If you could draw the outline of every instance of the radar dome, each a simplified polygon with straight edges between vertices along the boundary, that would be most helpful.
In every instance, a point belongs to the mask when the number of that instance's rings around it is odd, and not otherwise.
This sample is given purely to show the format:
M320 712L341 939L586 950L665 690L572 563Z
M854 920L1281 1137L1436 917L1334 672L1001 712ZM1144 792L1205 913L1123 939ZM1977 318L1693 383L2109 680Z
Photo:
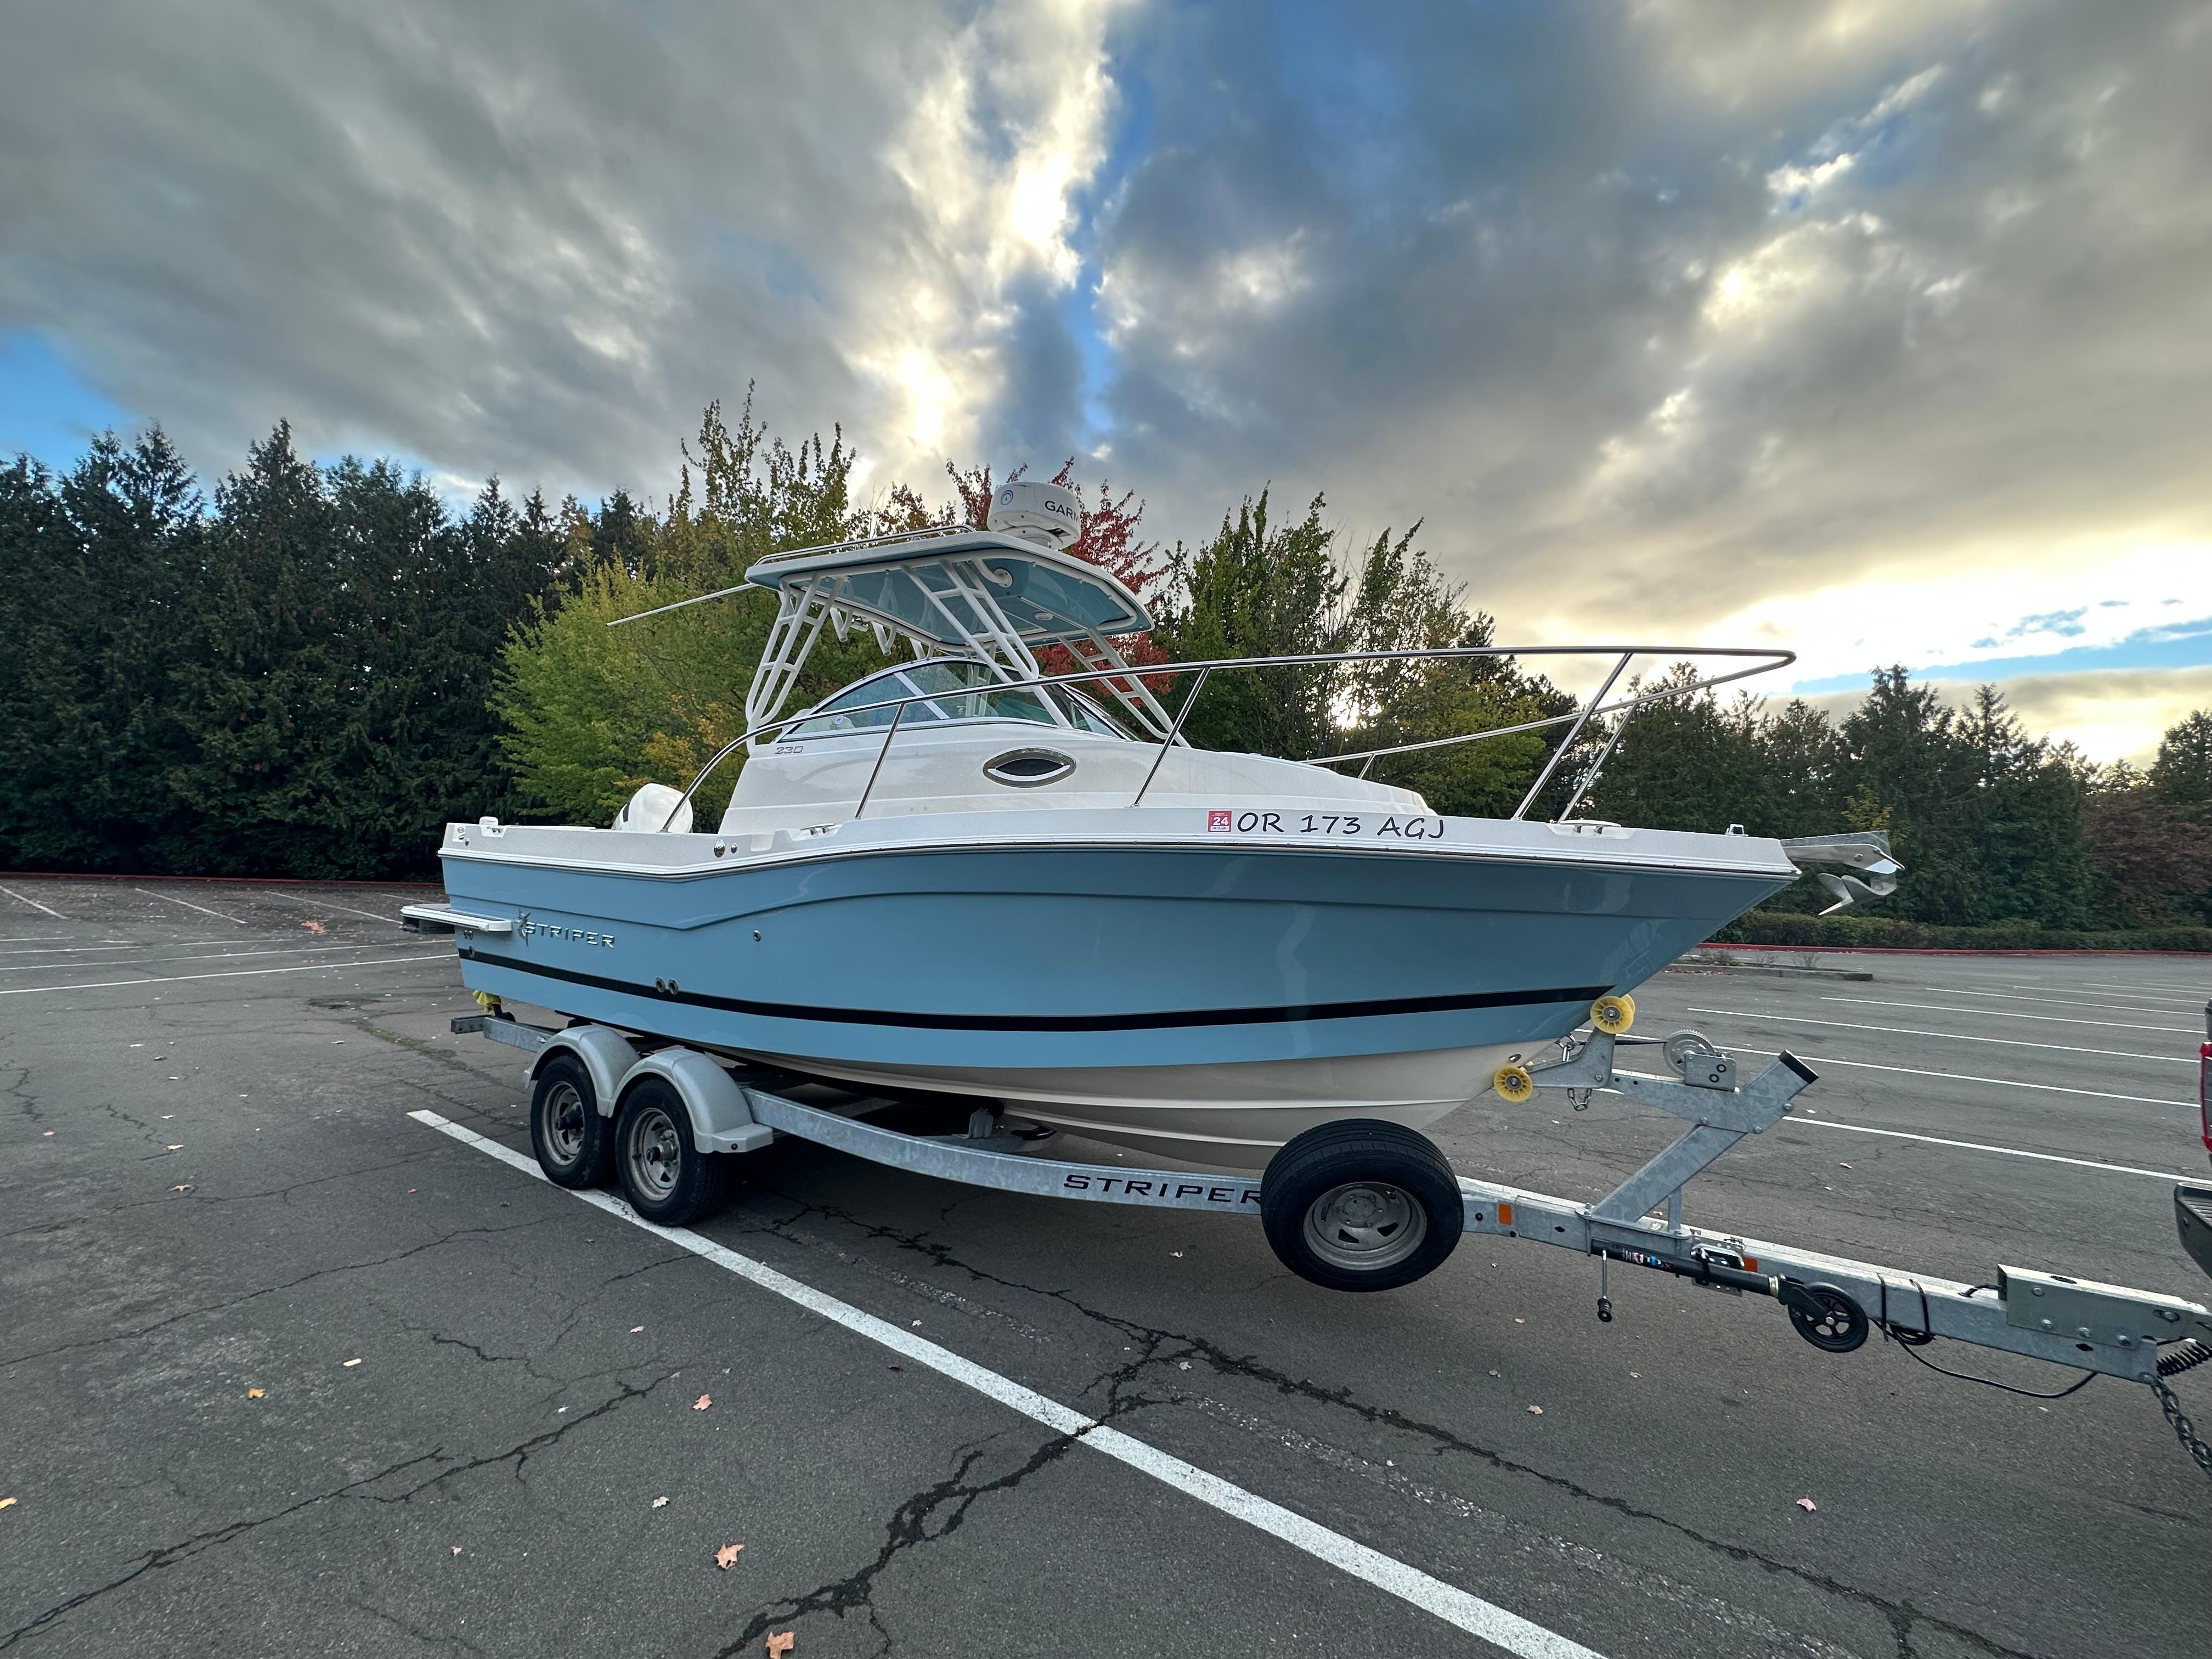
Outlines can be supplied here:
M1063 550L1077 539L1080 530L1080 508L1075 492L1068 486L1041 481L1019 480L1000 484L993 496L989 517L990 527L1050 548Z

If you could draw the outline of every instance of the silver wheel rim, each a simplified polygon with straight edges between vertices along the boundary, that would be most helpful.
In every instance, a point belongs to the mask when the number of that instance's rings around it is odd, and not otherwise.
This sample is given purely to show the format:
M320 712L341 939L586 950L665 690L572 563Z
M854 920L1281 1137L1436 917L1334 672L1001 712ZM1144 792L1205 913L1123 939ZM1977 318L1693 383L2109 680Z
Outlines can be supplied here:
M543 1106L543 1134L552 1159L563 1166L574 1164L581 1155L585 1140L586 1109L578 1089L564 1081L556 1083L547 1091Z
M1404 1189L1382 1182L1354 1182L1338 1186L1321 1194L1307 1208L1303 1228L1306 1243L1317 1257L1332 1266L1356 1272L1376 1272L1401 1263L1419 1248L1429 1226L1425 1211Z
M676 1187L683 1148L675 1123L668 1113L659 1107L647 1107L637 1114L628 1139L627 1163L633 1185L638 1192L656 1199L667 1196Z

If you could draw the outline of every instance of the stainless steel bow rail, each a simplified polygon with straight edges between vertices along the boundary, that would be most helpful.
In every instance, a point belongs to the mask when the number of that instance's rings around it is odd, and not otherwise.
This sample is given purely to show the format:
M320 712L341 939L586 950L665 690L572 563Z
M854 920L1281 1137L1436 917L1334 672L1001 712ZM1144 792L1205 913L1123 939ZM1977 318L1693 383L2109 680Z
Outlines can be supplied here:
M1733 1060L1692 1031L1645 1043L1671 1075L1620 1070L1618 1038L1600 1030L1562 1041L1558 1061L1502 1070L1497 1091L1523 1101L1540 1090L1565 1091L1578 1110L1599 1090L1640 1101L1685 1121L1680 1137L1594 1204L1458 1176L1457 1227L1446 1209L1431 1260L1369 1287L1334 1279L1340 1288L1382 1288L1429 1271L1465 1232L1554 1244L1598 1259L1600 1322L1614 1319L1606 1275L1613 1263L1661 1272L1716 1291L1772 1297L1807 1342L1832 1354L1859 1349L1875 1331L1943 1374L2024 1394L2030 1390L1938 1366L1922 1352L1941 1338L2049 1362L2083 1374L2055 1399L2105 1374L2150 1388L2191 1457L2212 1476L2212 1448L2198 1437L2166 1379L2212 1360L2212 1310L2193 1301L2046 1271L2000 1265L1991 1283L1975 1285L1685 1224L1683 1188L1735 1146L1779 1122L1817 1074L1789 1053L1745 1081ZM994 1108L975 1109L964 1134L917 1135L863 1120L893 1102L858 1097L829 1108L793 1100L766 1085L793 1086L778 1077L657 1040L581 1023L557 1031L522 1023L496 1010L453 1020L455 1033L477 1032L532 1054L533 1139L549 1176L580 1185L546 1160L556 1126L538 1124L549 1092L540 1076L556 1054L569 1054L570 1102L587 1070L588 1101L628 1135L629 1103L642 1079L657 1079L665 1113L680 1096L690 1125L687 1154L751 1152L787 1134L912 1173L1036 1196L1259 1217L1285 1263L1322 1283L1278 1237L1286 1165L1304 1141L1351 1127L1414 1140L1445 1170L1433 1146L1392 1124L1328 1125L1290 1144L1259 1177L1061 1162L1030 1154L1051 1130L1007 1131ZM2186 1252L2212 1274L2212 1188L2176 1187L2177 1222ZM634 1185L628 1157L618 1160L625 1196L650 1219L662 1219L651 1188ZM1370 1200L1345 1225L1387 1232L1387 1200ZM1336 1205L1362 1178L1347 1171L1328 1196ZM2212 1042L2205 1045L2205 1098L2212 1103ZM1389 1177L1375 1177L1367 1188L1387 1194Z

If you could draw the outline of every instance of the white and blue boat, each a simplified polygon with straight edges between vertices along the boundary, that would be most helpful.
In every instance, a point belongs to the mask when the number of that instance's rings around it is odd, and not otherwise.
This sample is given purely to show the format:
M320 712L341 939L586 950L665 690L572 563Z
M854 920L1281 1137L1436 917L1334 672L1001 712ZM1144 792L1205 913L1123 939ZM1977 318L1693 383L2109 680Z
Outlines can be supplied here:
M1135 594L1071 552L1071 505L1048 485L1015 485L994 501L991 531L957 527L774 556L747 575L781 596L778 620L749 696L742 775L716 827L694 827L690 791L649 784L611 828L451 823L440 850L467 986L496 998L872 1091L983 1097L1018 1118L1200 1164L1255 1169L1296 1134L1338 1118L1383 1119L1417 1129L1451 1112L1797 875L1799 860L1840 857L1881 890L1896 866L1865 840L1803 849L1759 836L1645 830L1566 817L1557 822L1439 817L1419 795L1313 763L1194 748L1148 681L1250 667L1232 662L1132 672L1114 642L1151 626ZM913 656L795 715L781 707L817 639L864 626ZM1048 678L1036 653L1062 646L1081 670ZM1635 706L1597 695L1574 720ZM1773 667L1789 653L1741 652Z

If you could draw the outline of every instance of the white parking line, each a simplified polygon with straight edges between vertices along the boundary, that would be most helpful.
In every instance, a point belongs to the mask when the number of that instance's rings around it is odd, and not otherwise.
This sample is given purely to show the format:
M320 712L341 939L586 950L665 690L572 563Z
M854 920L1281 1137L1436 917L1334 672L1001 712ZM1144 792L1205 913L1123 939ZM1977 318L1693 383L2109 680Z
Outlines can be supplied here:
M214 959L238 959L289 954L326 953L389 947L390 940L352 944L328 943L295 947L280 947L259 950L240 949L177 956L154 954L161 946L145 949L145 965L151 966L171 963ZM113 968L123 964L116 958L105 961L63 963L0 964L0 973L22 971L63 971Z
M2026 994L2017 992L1990 992L1960 988L1945 990L1942 994L1967 995L2010 1000L2025 1000L2042 1005L2074 1006L2078 1009L2157 1015L2174 1012L2171 1009L2142 1007L2075 998L2063 999Z
M2195 1182L2195 1176L2011 1148L1856 1125L1824 1118L1791 1115L1783 1121L1790 1125L1826 1128L1923 1142L1935 1145L2119 1173L2136 1175L2166 1181Z
M62 914L46 905L16 892L13 890L0 886L0 893L58 920L68 920Z
M2139 1060L2196 1067L2199 1062L2196 1057L2181 1057L2036 1042L2022 1040L1994 1038L1881 1025L1815 1019L1792 1014L1767 1014L1745 1011L1692 1007L1687 1012L1803 1025L1936 1037L1944 1040Z
M1109 1426L948 1350L685 1229L667 1229L644 1221L617 1199L599 1191L574 1191L569 1194L962 1384L1051 1430L1116 1460L1499 1648L1528 1659L1600 1659L1594 1650ZM538 1180L544 1177L532 1159L427 1109L407 1115Z
M2140 991L2123 992L2116 988L2077 988L2072 989L2086 999L2085 1006L2100 1007L2128 1002L2136 1002L2168 1005L2155 1011L2162 1013L2202 1006L2202 1000L2185 995ZM2047 990L2053 988L2046 986L2016 985L2016 990Z
M2195 1101L2178 1101L1966 1074L1811 1055L1800 1054L1796 1057L1812 1065L1826 1065L1900 1074L1989 1085L2066 1095L2172 1107L2193 1112L2198 1109ZM1771 1056L1778 1051L1765 1051L1723 1043L1728 1051Z
M1923 1005L1877 999L1830 995L1821 1000L1936 1012L1960 1012L1987 1017L2100 1026L2105 1028L2189 1035L2194 1035L2193 1027L2173 1028L2142 1025L2102 1020L2089 1020L1942 1005Z
M228 970L176 976L154 976L113 981L42 987L0 989L0 997L64 991L73 991L225 978L340 969L352 969L389 963L450 959L450 952L442 948L433 951L418 951L413 955L365 961L336 962L248 970Z
M156 892L150 890L134 888L134 891L167 902L240 926L246 925L243 921L174 896Z
M57 936L44 935L40 936L9 936L0 939L0 944L22 944L35 941L52 943Z
M71 953L79 951L184 948L203 945L233 944L238 942L234 935L220 939L169 941L158 944L137 941L106 942L94 944L61 944L43 945L24 950L0 951L0 955Z
M399 922L400 917L391 914L369 912L357 908L327 900L318 900L313 904L297 896L276 890L257 892L257 896L275 897L300 904L302 908L334 909L396 925Z
M2212 991L2212 981L2203 986L2187 986L2169 984L2161 982L2148 982L2142 987L2125 987L2097 982L2084 982L2082 988L2119 990L2148 989L2153 991L2171 992L2190 996L2204 995Z

